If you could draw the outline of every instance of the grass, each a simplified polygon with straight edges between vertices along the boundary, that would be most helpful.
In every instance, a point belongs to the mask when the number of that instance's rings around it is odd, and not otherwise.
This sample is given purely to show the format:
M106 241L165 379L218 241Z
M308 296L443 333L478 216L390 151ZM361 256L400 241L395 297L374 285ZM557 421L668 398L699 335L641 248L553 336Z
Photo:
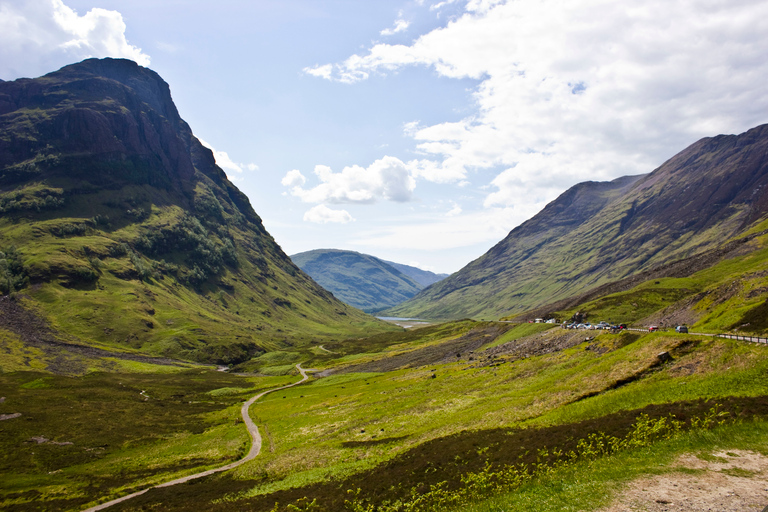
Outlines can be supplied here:
M465 475L482 470L484 463L509 464L526 457L519 447L566 447L588 433L608 430L611 435L622 434L643 411L659 418L671 412L684 420L706 411L717 400L724 400L734 416L768 413L768 385L763 377L768 370L768 349L740 342L668 333L604 335L564 350L515 360L497 354L494 366L469 360L375 373L340 373L265 396L250 410L264 437L262 454L253 461L230 472L186 486L154 490L119 507L131 511L160 501L182 511L194 502L212 510L245 507L270 510L278 500L284 507L308 495L326 510L338 510L347 498L346 489L362 489L366 499L376 503L407 498L412 485L422 485L425 491L447 474L454 487ZM247 447L247 436L239 419L239 404L258 389L295 381L296 376L246 378L210 371L177 369L172 373L95 373L80 378L21 372L0 375L1 413L21 412L23 417L0 423L7 445L2 499L22 510L41 499L53 509L75 509L102 496L113 496L238 458ZM488 324L461 322L375 337L369 345L354 338L333 347L343 353L316 355L346 361L355 350L371 350L365 357L387 359L426 350L447 350L467 334L487 332ZM560 328L543 330L535 324L508 325L486 342L488 346L526 334L541 337L561 335ZM256 362L266 368L289 368L303 353L267 353ZM51 441L39 445L27 441L38 435ZM656 356L666 350L673 358L663 363ZM437 476L429 468L443 468Z
M18 372L0 375L0 414L21 413L20 417L0 422L0 437L0 501L6 505L13 504L19 510L37 510L41 500L51 509L76 509L96 497L116 491L168 480L168 475L189 473L237 459L245 453L249 440L240 418L240 403L260 389L286 383L286 378L242 378L219 372L198 369L179 371L171 374L145 373L92 373L82 377L68 377L32 372Z
M310 355L312 343L397 329L337 301L296 269L258 223L247 222L220 185L198 174L195 192L195 217L182 206L174 191L135 183L114 189L103 189L48 170L35 182L7 188L0 196L0 207L13 209L0 217L0 233L5 247L16 246L31 285L19 291L20 300L56 330L83 344L210 363L237 365L262 352L295 348ZM160 233L187 234L184 243L205 240L205 250L229 248L227 263L198 261L206 251L174 250L161 243L148 249L151 235ZM201 265L208 272L205 279L191 280ZM48 201L50 206L34 207L35 201Z
M503 493L488 499L480 499L456 509L468 512L498 512L510 510L529 510L552 511L580 510L584 511L595 510L610 503L620 492L622 486L632 480L649 475L662 475L677 471L671 464L680 455L689 453L704 454L717 450L730 449L752 450L768 455L768 422L760 420L724 425L710 431L694 430L667 441L663 441L642 449L632 450L600 459L592 463L583 462L553 474L535 480L511 492ZM753 475L739 472L733 476L749 477Z
M643 335L626 344L621 336L606 333L587 343L566 350L491 367L462 362L378 373L337 374L267 396L251 409L257 423L269 432L268 449L252 462L230 473L196 484L194 492L188 489L153 490L125 507L129 511L161 501L182 510L190 500L208 499L210 510L244 507L269 510L279 501L284 507L306 496L317 500L321 510L339 510L347 496L346 489L362 488L365 498L377 503L405 498L413 485L429 487L439 482L429 468L438 468L457 482L468 472L481 470L485 461L505 465L518 460L519 447L567 446L590 432L607 431L613 435L622 434L643 411L657 418L672 413L684 420L705 412L721 399L734 417L751 418L751 414L768 414L768 388L763 377L768 369L768 350L734 341L657 333ZM671 361L660 363L656 355L665 349L674 355ZM583 350L590 345L599 349Z

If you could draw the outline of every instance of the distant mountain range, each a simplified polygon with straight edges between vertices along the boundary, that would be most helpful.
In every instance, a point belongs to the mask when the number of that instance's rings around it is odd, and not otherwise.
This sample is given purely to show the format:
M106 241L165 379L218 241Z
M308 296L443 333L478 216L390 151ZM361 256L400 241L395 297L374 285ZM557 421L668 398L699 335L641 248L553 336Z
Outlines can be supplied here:
M536 215L510 232L508 236L485 254L448 278L425 289L412 299L388 310L386 314L440 319L470 317L490 319L513 315L585 293L592 289L668 265L717 252L725 243L748 235L759 229L768 216L768 125L762 125L740 135L722 135L698 141L647 175L624 177L607 183L585 182L570 188ZM718 259L708 258L709 265ZM692 265L691 272L701 267Z
M331 249L319 249L296 254L291 256L292 261L323 287L331 292L339 299L366 312L375 312L399 303L413 296L425 287L447 277L447 274L437 274L410 266L387 261L368 255L350 251Z
M208 362L237 363L263 352L330 335L355 335L388 327L333 297L295 266L267 232L245 196L228 179L177 112L167 85L155 72L124 59L90 59L38 78L0 82L0 293L17 293L17 300L72 342ZM5 326L24 339L23 325Z

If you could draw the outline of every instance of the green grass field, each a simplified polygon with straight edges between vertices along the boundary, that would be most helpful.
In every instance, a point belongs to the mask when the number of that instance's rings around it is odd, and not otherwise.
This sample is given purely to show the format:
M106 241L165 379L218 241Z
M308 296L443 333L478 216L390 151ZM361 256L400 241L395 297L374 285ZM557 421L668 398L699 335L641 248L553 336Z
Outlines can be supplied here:
M426 495L435 485L447 487L440 497L493 511L498 499L516 503L547 491L552 475L537 473L509 491L481 492L460 482L482 480L487 463L500 469L529 459L539 451L564 449L593 432L624 437L641 413L657 419L673 414L682 422L703 415L719 402L732 422L721 428L742 429L745 439L766 426L751 419L768 416L768 348L730 340L661 333L630 337L605 333L592 340L563 350L522 359L496 355L492 362L482 359L482 352L524 335L558 336L560 328L542 331L525 324L502 333L475 353L477 359L373 373L338 373L263 397L250 410L264 437L263 452L255 460L227 473L208 477L193 485L153 490L115 508L135 511L161 502L166 510L184 510L203 499L208 510L226 510L233 506L257 510L306 505L316 499L316 510L337 510L341 507L405 505L414 501L413 488ZM178 368L164 373L93 373L77 378L30 372L0 374L0 414L22 413L21 417L3 421L2 503L12 510L36 510L42 501L49 510L77 510L87 504L231 461L246 453L248 438L239 417L239 404L258 390L297 380L298 376L244 377L199 369ZM369 349L363 360L384 357L393 340L399 354L440 347L484 324L463 323L438 326L374 339L368 348L362 340L350 341L349 350ZM552 500L551 511L563 500L607 500L620 479L592 465L596 480L584 488L582 498L571 496L587 478L578 460L567 466L554 466L558 473L579 481ZM685 444L677 438L646 448L678 453ZM293 365L298 356L288 354L269 361L271 368ZM670 361L660 361L656 354L666 351L673 355ZM348 362L351 353L332 355ZM348 504L350 494L360 488L360 494ZM629 456L621 452L605 458Z

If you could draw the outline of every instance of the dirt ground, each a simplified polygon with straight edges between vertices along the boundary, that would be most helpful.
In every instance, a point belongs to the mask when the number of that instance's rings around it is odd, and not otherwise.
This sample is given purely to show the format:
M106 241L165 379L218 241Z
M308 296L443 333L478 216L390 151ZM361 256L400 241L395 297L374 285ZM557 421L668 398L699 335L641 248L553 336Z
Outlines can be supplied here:
M726 452L716 452L706 456L683 455L674 463L679 470L667 474L643 478L630 482L619 494L619 498L612 504L598 512L633 512L637 511L656 512L678 512L707 511L728 512L761 511L768 510L768 457L755 452L734 450Z

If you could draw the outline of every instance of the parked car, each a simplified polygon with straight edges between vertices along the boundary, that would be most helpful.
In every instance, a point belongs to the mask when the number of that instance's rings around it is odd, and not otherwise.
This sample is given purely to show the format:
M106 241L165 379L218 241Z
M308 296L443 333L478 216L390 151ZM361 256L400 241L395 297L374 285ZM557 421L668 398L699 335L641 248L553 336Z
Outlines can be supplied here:
M676 327L675 331L678 333L688 333L688 327L683 325L680 325Z
M648 329L650 333L651 332L658 331L659 329L659 327L655 325L650 325Z

